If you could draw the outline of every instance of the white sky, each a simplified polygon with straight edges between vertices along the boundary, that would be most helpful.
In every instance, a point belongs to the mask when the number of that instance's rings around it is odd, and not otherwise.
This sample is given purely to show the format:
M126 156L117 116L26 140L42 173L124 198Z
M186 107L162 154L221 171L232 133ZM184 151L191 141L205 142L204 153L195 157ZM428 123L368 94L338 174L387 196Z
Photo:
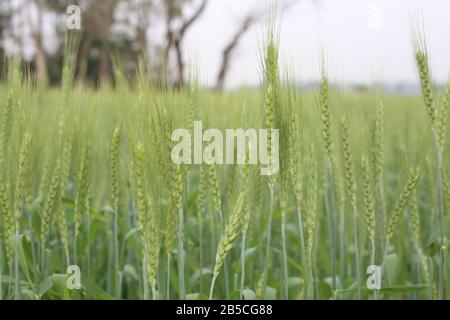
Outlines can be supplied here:
M450 74L450 0L319 0L318 6L305 1L290 8L282 17L280 31L280 67L289 65L296 76L304 82L317 79L322 49L325 49L331 76L340 84L359 83L371 84L374 80L392 84L403 82L415 82L416 78L410 44L410 22L413 15L423 11L429 52L431 56L434 79L439 82L445 82ZM210 85L214 85L220 61L220 54L223 47L229 40L237 27L237 23L248 11L255 7L266 8L267 0L210 0L209 5L201 18L191 29L184 44L189 61L199 66L202 83ZM227 87L258 84L260 79L259 52L264 22L251 29L241 43L235 54L235 58L227 80Z

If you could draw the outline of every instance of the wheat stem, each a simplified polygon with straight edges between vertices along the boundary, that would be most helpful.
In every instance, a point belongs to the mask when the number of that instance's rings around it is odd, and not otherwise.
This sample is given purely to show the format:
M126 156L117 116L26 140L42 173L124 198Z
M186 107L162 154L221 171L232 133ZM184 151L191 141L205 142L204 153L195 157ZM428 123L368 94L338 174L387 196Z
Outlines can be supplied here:
M242 235L241 244L241 270L240 289L240 298L242 301L243 297L243 293L245 282L245 254L247 237L247 233L245 230Z
M300 206L297 206L296 210L297 214L298 223L299 233L300 242L301 250L301 262L303 266L305 266L306 258L306 252L304 234L304 228L303 224L302 211Z
M16 225L15 242L15 255L14 264L15 284L15 300L20 300L21 298L20 274L19 271L19 238L19 227L20 226Z
M439 229L440 245L439 256L439 260L438 289L438 298L441 300L445 298L446 291L445 282L445 246L444 242L445 234L445 219L443 207L443 202L442 177L442 156L439 143L439 139L437 130L435 127L434 132L434 139L436 151L437 170L436 185L438 196L438 208L440 224Z
M168 254L167 255L167 273L166 292L166 296L167 300L170 300L170 277L171 271L170 273L171 261L171 257L170 253Z
M334 202L333 175L332 163L330 159L328 162L328 168L327 172L328 182L327 192L325 198L325 206L327 214L328 222L328 229L330 240L330 244L332 267L332 287L334 293L336 290L336 269L337 261L336 254L337 238L335 226L336 221L335 212L336 211L332 209Z
M269 212L266 233L266 249L264 266L263 277L261 296L263 300L265 297L266 287L268 275L268 271L270 266L271 246L271 241L272 225L274 206L274 188L272 187L271 186L270 191Z
M353 206L354 232L355 252L355 263L357 279L357 287L358 299L361 299L361 263L359 249L359 245L358 224L358 213L357 208L355 203Z
M288 299L288 270L287 261L286 240L286 214L284 210L282 212L281 239L282 247L282 263L283 283L283 287L285 299Z
M183 224L184 218L183 213L183 209L182 207L178 209L178 231L177 235L178 239L177 238L178 244L178 248L177 252L178 256L178 265L179 287L179 295L181 300L185 300L185 291L184 268L184 261L185 257L184 256L183 233Z
M143 285L143 295L144 293L143 299L145 300L149 300L148 280L147 273L147 259L148 261L147 252L147 247L145 243L143 246L144 253L142 265Z

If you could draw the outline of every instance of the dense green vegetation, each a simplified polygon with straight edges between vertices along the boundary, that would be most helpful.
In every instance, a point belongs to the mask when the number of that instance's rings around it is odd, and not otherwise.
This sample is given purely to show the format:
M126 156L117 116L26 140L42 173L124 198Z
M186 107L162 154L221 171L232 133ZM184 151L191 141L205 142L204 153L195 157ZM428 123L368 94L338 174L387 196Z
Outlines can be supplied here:
M117 88L97 90L72 85L71 54L67 51L62 87L58 89L37 88L25 74L22 78L15 63L11 61L8 85L0 89L0 299L205 299L209 297L224 299L407 299L447 299L450 278L446 262L450 204L447 126L450 86L441 92L432 87L426 52L418 41L415 49L423 96L398 96L372 92L350 93L330 89L325 71L316 90L303 92L288 81L279 80L277 45L269 39L264 56L263 80L259 91L207 92L192 81L184 91L151 87L144 67L139 72L139 77L130 84L116 67ZM174 165L170 159L172 131L177 128L191 129L195 120L201 120L208 128L272 128L280 130L280 172L273 176L261 176L255 165ZM369 265L382 266L381 290L369 290L366 285ZM81 290L68 290L66 268L77 264L81 270Z

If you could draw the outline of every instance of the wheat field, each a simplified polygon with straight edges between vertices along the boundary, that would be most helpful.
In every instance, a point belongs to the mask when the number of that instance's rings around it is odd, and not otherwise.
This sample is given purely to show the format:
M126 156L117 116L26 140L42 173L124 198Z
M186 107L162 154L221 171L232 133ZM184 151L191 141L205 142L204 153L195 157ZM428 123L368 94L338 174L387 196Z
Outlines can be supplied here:
M193 76L186 89L178 90L152 85L143 62L135 80L126 79L119 66L115 66L116 87L97 90L74 84L70 45L66 51L63 80L60 88L41 88L32 81L31 75L21 72L17 63L10 61L8 82L0 90L0 299L446 299L449 295L450 276L447 261L448 214L450 210L449 144L447 131L450 86L439 88L433 85L424 39L418 35L412 49L423 95L395 95L376 90L352 92L338 90L329 84L326 66L322 70L321 81L312 90L304 90L279 74L277 40L269 36L262 54L262 78L260 89L214 92L200 87ZM177 128L192 129L195 120L210 128L266 128L279 130L279 172L271 176L260 175L258 165L219 165L215 164L177 165L171 161L171 132ZM80 288L69 286L70 266L78 266L81 276ZM367 284L373 270L380 270L380 288L370 288Z

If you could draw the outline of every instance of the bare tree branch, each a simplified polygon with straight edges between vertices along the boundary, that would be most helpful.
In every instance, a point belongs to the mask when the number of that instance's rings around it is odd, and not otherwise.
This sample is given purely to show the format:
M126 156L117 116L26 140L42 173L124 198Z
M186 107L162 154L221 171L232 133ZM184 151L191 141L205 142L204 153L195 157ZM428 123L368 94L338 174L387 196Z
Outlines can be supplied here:
M191 26L201 15L205 9L208 1L207 0L203 0L201 4L190 18L185 21L182 25L178 33L179 37L182 39L185 33Z
M198 19L204 11L209 0L203 0L191 17L187 18L181 23L181 27L177 30L172 30L172 23L175 19L175 5L174 0L166 0L166 43L164 55L164 68L167 73L169 61L171 48L175 49L175 54L177 69L176 87L183 87L185 83L184 70L185 64L182 49L182 43L187 31Z
M181 44L178 38L174 43L174 45L176 53L177 62L178 78L176 83L176 87L179 88L183 87L185 83L184 82L184 60L182 54Z
M33 26L30 26L30 35L34 42L36 53L36 79L39 83L43 85L47 85L48 76L47 63L47 55L45 51L43 40L43 16L44 4L43 0L34 0L32 3L36 6L37 16L37 25ZM30 16L29 6L28 8L28 22L30 23L32 20Z
M230 68L231 63L232 55L238 46L242 38L252 25L257 22L264 16L260 14L261 11L254 7L244 18L228 44L224 48L222 51L222 60L217 77L216 82L216 89L221 90L224 88L226 76ZM294 5L301 1L307 1L305 0L291 0L287 1L283 1L280 7L280 11L284 12L289 9ZM317 4L319 0L307 0Z
M242 37L252 25L256 18L253 12L244 19L236 33L234 35L232 39L229 43L224 49L222 53L222 62L219 71L216 84L216 89L221 90L223 89L226 75L229 68L231 56L232 53L238 45Z

